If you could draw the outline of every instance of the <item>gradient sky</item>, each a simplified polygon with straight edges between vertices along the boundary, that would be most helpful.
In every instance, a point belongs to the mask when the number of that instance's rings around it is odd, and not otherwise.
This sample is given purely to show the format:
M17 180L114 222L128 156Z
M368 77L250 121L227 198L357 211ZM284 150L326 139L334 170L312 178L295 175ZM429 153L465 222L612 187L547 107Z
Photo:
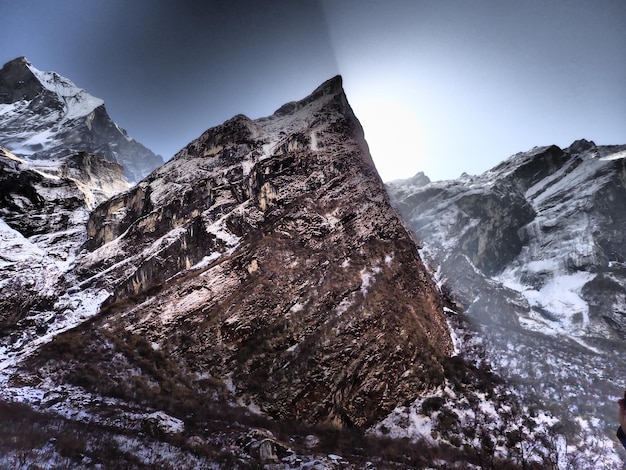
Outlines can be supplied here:
M433 180L483 172L513 154L540 145L556 144L564 148L580 137L602 144L626 144L626 0L427 1L423 0L223 0L219 1L161 0L0 0L0 64L24 55L40 70L57 72L104 101L111 117L139 141L167 159L199 134L240 112L254 119L271 114L285 102L303 98L325 80L340 72L348 98L363 126L372 154L383 180L409 177L422 170Z

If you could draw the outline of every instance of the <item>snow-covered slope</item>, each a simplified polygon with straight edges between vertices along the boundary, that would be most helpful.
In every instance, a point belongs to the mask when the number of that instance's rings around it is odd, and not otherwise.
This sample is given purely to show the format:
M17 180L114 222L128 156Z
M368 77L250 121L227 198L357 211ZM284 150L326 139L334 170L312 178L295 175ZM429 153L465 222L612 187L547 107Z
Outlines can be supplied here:
M121 166L84 153L69 156L61 162L46 162L50 165L33 165L0 146L0 268L0 329L16 331L27 324L35 325L40 332L47 330L62 306L53 307L61 294L71 286L71 281L66 276L80 246L86 240L85 227L91 209L111 196L129 188ZM18 345L13 344L12 348L23 347L21 339ZM35 332L32 328L28 334L36 337ZM69 311L62 314L68 317Z
M41 72L23 57L6 63L0 71L0 144L20 157L36 160L45 159L59 160L67 155L78 152L89 152L123 165L128 179L132 182L138 181L163 162L162 158L154 154L132 138L108 117L103 100L92 96L55 72Z
M599 146L581 139L564 150L554 146L537 148L516 155L480 176L464 175L456 180L435 182L395 181L387 185L393 203L402 213L423 243L422 253L428 257L442 284L453 293L460 308L481 325L492 363L501 373L516 381L521 395L561 409L561 415L579 420L584 433L611 436L614 432L615 401L623 389L626 378L626 321L626 269L626 146Z

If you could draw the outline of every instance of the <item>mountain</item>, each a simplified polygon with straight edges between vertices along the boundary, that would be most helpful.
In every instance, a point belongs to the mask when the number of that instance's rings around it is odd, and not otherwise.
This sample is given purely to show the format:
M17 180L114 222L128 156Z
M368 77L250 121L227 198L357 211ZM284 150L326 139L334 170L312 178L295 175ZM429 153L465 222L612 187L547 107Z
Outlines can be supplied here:
M68 156L59 165L57 161L44 171L36 168L6 149L0 147L0 235L2 242L0 249L0 286L5 294L0 299L0 328L6 330L36 310L49 308L48 303L54 300L63 282L63 272L67 270L78 248L85 240L85 228L90 210L113 195L128 188L121 165L106 161L87 153L81 153Z
M86 151L48 160L25 159L4 148L0 153L0 389L0 466L58 468L612 468L621 462L607 434L606 390L616 391L606 373L609 357L592 338L530 328L538 295L519 290L501 274L514 264L531 238L524 229L541 209L533 195L549 181L563 181L587 167L580 175L603 174L616 192L601 193L617 201L620 191L610 165L619 165L623 148L576 151L550 148L519 155L482 179L465 176L457 182L431 182L423 175L389 187L399 208L417 228L411 204L419 204L428 228L419 243L394 208L374 167L359 123L348 103L340 77L332 78L302 100L285 104L269 117L252 120L241 114L207 131L131 188L121 179L122 167ZM461 264L424 265L420 252L432 263L449 251ZM618 211L611 215L619 226Z
M102 100L77 87L69 80L53 72L41 72L21 56L5 64L0 71L0 144L19 157L31 160L59 160L63 157L80 152L92 153L110 161L120 163L124 168L126 176L130 182L137 182L162 163L162 159L133 139L109 117Z
M438 294L418 256L412 240L388 201L363 139L363 133L346 100L338 77L322 85L307 99L284 106L271 117L254 121L240 115L202 135L138 185L95 209L87 225L88 240L74 272L81 285L110 290L106 306L110 333L122 335L130 324L135 334L185 364L195 374L229 380L237 394L276 418L364 426L441 380L441 360L451 352L451 343ZM383 383L376 379L383 373L389 378ZM93 273L107 272L106 281Z
M48 419L65 431L54 444L31 444L57 465L65 462L63 452L101 460L103 453L168 468L195 468L227 458L233 468L279 457L295 467L303 459L331 468L343 457L320 454L347 439L336 434L340 429L369 429L393 410L443 386L453 346L444 311L445 300L422 263L414 239L390 203L369 154L363 132L346 99L340 77L334 77L304 99L284 105L271 116L255 120L240 115L207 131L137 185L108 199L90 211L77 254L67 263L54 262L25 226L3 227L2 235L16 250L3 254L4 267L30 275L32 283L14 290L8 303L22 306L27 316L5 318L5 336L0 339L0 393L5 401L26 403L39 430ZM67 435L84 434L83 422L89 423L89 430L66 451ZM76 190L57 202L71 209ZM143 447L171 449L146 457ZM35 171L27 189L43 184ZM351 468L365 465L364 457L355 456ZM14 405L6 415L28 413ZM16 450L18 438L0 444ZM62 228L56 224L48 230L55 233ZM398 458L409 459L401 450Z
M626 375L626 323L624 319L626 308L626 146L599 146L581 139L564 150L556 146L540 147L518 154L479 176L464 175L457 180L430 182L422 177L388 183L387 187L393 204L404 216L423 244L421 252L432 266L445 290L451 291L458 308L475 322L486 344L492 366L504 377L515 382L519 394L528 402L533 401L543 408L552 408L558 417L578 422L568 433L584 435L596 443L613 436L615 425L615 401L621 396Z

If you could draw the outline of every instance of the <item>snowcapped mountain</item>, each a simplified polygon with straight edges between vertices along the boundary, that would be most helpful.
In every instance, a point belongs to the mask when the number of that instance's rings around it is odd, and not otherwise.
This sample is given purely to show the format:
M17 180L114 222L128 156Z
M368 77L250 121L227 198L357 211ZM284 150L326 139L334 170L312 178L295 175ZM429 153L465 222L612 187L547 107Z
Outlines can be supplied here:
M89 152L111 161L123 165L128 181L137 182L164 161L156 155L132 138L108 117L103 100L92 96L55 72L42 72L22 57L8 62L0 71L0 144L19 157L31 160L58 160L68 155L79 152Z
M577 432L591 436L614 436L615 401L622 393L626 376L625 345L626 275L626 146L599 146L581 139L564 150L554 146L537 148L518 154L480 176L463 175L458 180L430 182L421 175L410 180L390 182L387 186L393 204L400 210L423 244L422 254L429 259L442 285L451 290L459 308L479 323L493 366L504 376L515 381L522 396L541 402L543 407L553 407L561 417L576 420Z

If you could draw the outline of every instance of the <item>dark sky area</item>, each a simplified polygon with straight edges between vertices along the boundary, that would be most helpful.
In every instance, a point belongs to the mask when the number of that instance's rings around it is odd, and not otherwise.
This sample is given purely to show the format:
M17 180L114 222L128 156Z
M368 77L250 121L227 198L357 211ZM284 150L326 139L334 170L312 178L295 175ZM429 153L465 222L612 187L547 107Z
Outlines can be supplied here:
M362 123L377 167L384 180L409 177L421 170L434 179L451 179L465 172L477 175L513 154L540 145L566 146L582 137L600 144L626 144L626 0L528 0L524 1L366 0L255 0L192 1L188 0L0 0L0 63L25 55L37 69L57 72L104 101L112 118L138 140L167 159L199 134L240 112L254 119L271 114L285 102L302 98L324 81L340 72L350 102Z

